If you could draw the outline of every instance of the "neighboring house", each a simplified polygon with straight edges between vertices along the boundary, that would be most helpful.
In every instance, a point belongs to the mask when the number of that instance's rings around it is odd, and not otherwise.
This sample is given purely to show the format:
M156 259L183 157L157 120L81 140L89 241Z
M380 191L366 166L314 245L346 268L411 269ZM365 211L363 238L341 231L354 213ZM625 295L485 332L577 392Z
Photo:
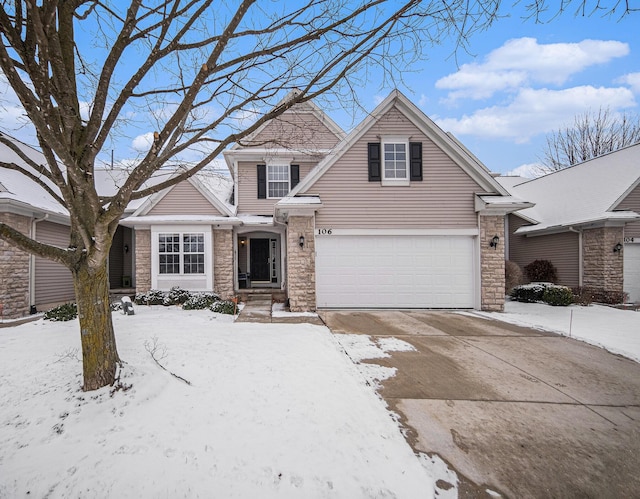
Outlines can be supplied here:
M619 150L554 173L532 180L515 177L498 177L498 181L513 195L535 203L533 207L510 214L507 219L507 258L523 267L537 259L550 260L557 269L560 283L572 287L583 286L615 293L627 292L630 302L640 302L640 202L640 143Z
M286 294L292 311L310 311L319 308L472 308L501 311L504 303L504 222L506 214L532 206L509 194L483 165L456 140L442 131L399 91L394 91L348 136L312 102L297 105L224 153L232 179L199 175L130 206L121 222L122 238L113 248L114 279L130 276L137 292L178 286L195 291L214 290L223 297L271 290ZM25 216L28 223L38 218L38 212ZM118 258L122 259L122 271L115 268Z

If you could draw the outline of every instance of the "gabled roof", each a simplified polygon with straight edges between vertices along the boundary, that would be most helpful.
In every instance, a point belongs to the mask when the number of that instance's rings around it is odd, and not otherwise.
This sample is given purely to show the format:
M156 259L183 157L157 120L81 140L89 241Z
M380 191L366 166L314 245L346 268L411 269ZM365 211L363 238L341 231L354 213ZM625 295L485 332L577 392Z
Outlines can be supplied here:
M455 139L441 129L405 96L397 90L393 90L375 109L350 133L334 148L333 152L324 159L293 189L289 195L293 196L304 193L356 143L366 133L391 109L395 107L400 111L423 133L435 143L487 193L493 193L501 195L508 195L507 191L495 180L484 165Z
M228 177L223 177L220 175L202 171L194 176L186 180L210 203L222 214L231 217L235 215L235 207L228 202L230 198L233 187L233 181ZM175 185L165 189L146 198L143 202L131 216L136 217L146 215L176 186ZM175 172L172 177L178 175Z
M29 216L49 215L61 223L67 222L69 217L68 210L56 200L39 184L18 171L0 167L2 182L0 186L0 210L14 212ZM216 208L219 212L227 216L234 216L235 209L229 202L233 186L232 179L205 170L200 172L189 180ZM93 172L97 192L102 196L113 195L124 182L130 173L127 169L116 168L112 169L97 169ZM0 162L15 163L36 176L40 175L10 147L0 141ZM3 139L8 140L26 156L37 164L47 164L42 152L2 133ZM158 194L157 199L153 196L130 202L125 213L133 213L162 198L171 188ZM159 183L174 175L173 170L160 170L144 183L142 187L149 187ZM50 181L43 179L55 193L59 193L59 189ZM60 165L61 171L65 171L64 167Z
M538 224L519 228L518 233L534 233L564 229L597 223L623 223L640 218L636 213L622 210L617 211L617 207L624 199L640 182L640 144L636 144L547 175L531 180L524 179L520 182L500 179L501 183L515 196L534 202L535 206L518 212L517 214Z
M346 134L333 120L312 101L307 101L303 103L294 105L293 107L283 113L281 117L285 116L289 113L304 111L312 114L322 123L339 139L344 138ZM267 121L249 135L243 139L243 142L249 142L263 131L271 122ZM301 92L295 89L288 92L285 97L278 102L277 107L293 98ZM235 151L244 149L246 147L237 142L228 151Z

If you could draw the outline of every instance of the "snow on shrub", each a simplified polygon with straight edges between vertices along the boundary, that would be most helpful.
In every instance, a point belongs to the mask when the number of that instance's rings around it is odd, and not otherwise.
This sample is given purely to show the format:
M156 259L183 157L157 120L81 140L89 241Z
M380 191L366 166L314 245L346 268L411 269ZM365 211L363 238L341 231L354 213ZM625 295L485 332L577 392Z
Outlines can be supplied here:
M512 299L520 302L531 303L541 301L546 287L552 285L551 283L531 283L529 284L517 286L512 290L510 295Z
M193 294L183 303L182 307L186 310L201 310L209 308L216 302L220 300L219 296L214 293L205 293L197 293Z
M46 312L43 317L47 320L56 321L67 321L75 319L77 316L77 307L76 303L67 303L51 309Z
M567 306L573 303L573 291L568 287L546 282L536 282L515 287L512 291L510 296L513 300L527 303L544 302L554 306Z
M236 311L236 306L233 302L229 301L218 301L211 305L210 310L216 313L226 314L230 315L234 315Z
M191 293L187 290L183 289L178 286L173 286L170 290L165 300L169 302L169 305L173 305L178 304L182 305L191 297Z
M163 291L157 290L152 289L145 293L137 293L133 301L138 305L165 305L165 294Z

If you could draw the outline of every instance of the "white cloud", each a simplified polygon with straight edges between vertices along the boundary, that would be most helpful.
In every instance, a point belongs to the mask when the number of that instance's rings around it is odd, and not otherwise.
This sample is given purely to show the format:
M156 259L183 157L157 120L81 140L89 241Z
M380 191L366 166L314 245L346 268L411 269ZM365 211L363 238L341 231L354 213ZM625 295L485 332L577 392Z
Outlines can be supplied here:
M424 94L422 94L421 93L420 98L418 103L420 107L424 107L429 102L429 98Z
M536 84L545 84L562 85L573 75L591 66L605 63L615 58L629 55L629 44L616 41L586 40L576 43L539 44L535 38L520 38L510 40L487 55L483 62L465 64L456 72L439 79L436 83L437 88L451 90L447 100L454 101L461 98L484 99L490 97L497 91L515 91L521 87Z
M143 134L136 137L132 140L131 146L135 151L142 152L146 152L152 147L154 135L152 131L147 133Z
M375 94L374 99L375 106L377 106L383 102L386 96L376 95Z
M633 93L626 87L611 88L587 86L581 86L560 90L538 89L523 88L508 105L487 107L476 111L470 115L464 115L461 119L452 118L436 119L437 124L442 128L457 135L467 135L490 138L508 138L520 143L526 142L536 135L549 132L572 120L577 115L589 109L597 109L601 107L610 107L613 111L630 107L636 105Z
M615 80L615 83L625 84L630 86L633 92L640 95L640 72L636 72L634 73L630 73L623 76Z

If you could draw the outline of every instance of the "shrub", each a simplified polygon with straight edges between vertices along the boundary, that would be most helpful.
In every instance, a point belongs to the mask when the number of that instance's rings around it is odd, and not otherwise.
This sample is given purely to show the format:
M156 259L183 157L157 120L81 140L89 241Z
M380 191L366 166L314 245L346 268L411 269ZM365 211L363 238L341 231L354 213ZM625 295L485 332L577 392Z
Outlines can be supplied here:
M229 301L218 301L210 307L211 311L218 313L231 315L235 314L236 310L236 306L233 302Z
M594 294L592 288L582 287L576 287L572 288L573 298L573 302L582 306L589 306L593 302Z
M134 302L139 305L164 305L165 299L165 293L159 290L151 290L146 293L137 293L134 299Z
M219 296L214 293L196 293L192 295L183 303L182 308L186 310L201 310L209 308L216 302L220 299Z
M564 286L553 285L549 286L546 286L542 297L543 301L548 304L554 306L566 306L570 305L573 301L573 294L570 288Z
M523 285L517 286L512 290L510 295L512 299L520 302L531 303L541 301L546 287L550 285L546 283L532 283Z
M77 305L74 303L68 303L51 309L46 312L43 317L48 320L55 321L67 321L75 319L77 316Z
M177 286L173 286L170 290L168 294L165 298L165 303L166 301L170 305L180 304L181 305L185 303L191 296L190 292L181 288Z
M557 282L557 271L554 265L549 260L536 260L525 266L525 272L530 282L549 282L553 283Z
M512 261L505 261L505 293L509 293L513 288L524 283L524 275L522 270L518 264Z

